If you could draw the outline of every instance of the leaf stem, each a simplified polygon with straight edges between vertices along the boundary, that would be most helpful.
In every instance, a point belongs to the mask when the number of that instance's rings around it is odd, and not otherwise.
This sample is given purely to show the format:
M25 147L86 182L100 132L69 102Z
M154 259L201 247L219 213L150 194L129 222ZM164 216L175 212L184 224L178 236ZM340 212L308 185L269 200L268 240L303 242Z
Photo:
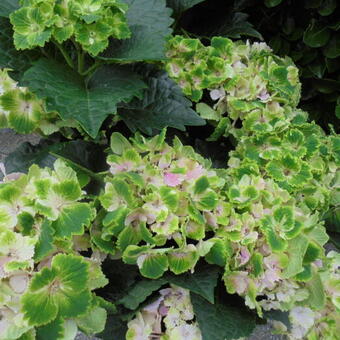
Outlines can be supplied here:
M65 50L61 44L60 44L55 40L53 40L53 42L57 47L63 56L69 66L74 69L74 65L72 60L71 58Z
M95 60L94 64L91 66L85 71L81 73L80 74L84 76L86 76L92 72L94 72L98 67L102 65L102 61L101 61L97 59L98 60Z

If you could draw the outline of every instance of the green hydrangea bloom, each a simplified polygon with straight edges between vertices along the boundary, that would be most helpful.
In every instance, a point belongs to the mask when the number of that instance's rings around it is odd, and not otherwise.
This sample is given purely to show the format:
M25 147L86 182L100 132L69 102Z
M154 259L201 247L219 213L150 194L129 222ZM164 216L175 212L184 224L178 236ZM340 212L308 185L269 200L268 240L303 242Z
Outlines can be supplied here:
M0 128L11 128L19 133L26 134L36 132L46 135L52 134L70 122L63 122L55 112L47 112L43 101L39 99L25 87L21 87L13 80L10 77L7 69L4 69L0 71Z
M174 273L179 274L189 270L194 267L200 256L195 243L205 238L206 232L217 228L230 211L225 211L221 199L221 191L225 182L215 171L210 169L210 164L188 147L183 146L178 139L175 139L172 147L164 142L165 130L160 135L148 140L137 134L131 143L117 133L112 136L112 150L114 154L107 156L111 174L106 179L105 191L100 197L101 204L108 212L103 221L102 240L111 241L117 249L122 252L123 260L129 263L138 264L144 276L154 278L161 276L168 268ZM172 240L177 246L168 248L166 244ZM215 212L221 216L217 220L214 216ZM142 241L147 245L139 246Z
M130 37L130 31L127 24L125 14L127 8L126 4L116 1L108 1L88 0L84 1L74 0L57 0L39 1L33 0L24 2L21 7L10 15L10 19L14 29L14 44L17 49L31 49L37 46L43 47L48 41L53 40L61 43L74 37L84 50L95 56L101 52L108 46L109 38L125 39Z
M294 117L294 110L299 102L301 86L298 77L298 71L290 59L279 58L273 54L268 46L263 43L251 43L234 42L224 37L212 37L210 46L205 46L197 39L189 39L178 35L169 40L167 51L168 61L165 66L170 76L177 82L185 94L194 101L199 102L202 98L204 90L208 90L212 101L216 102L211 107L204 103L199 103L196 108L202 117L212 121L219 121L214 134L209 138L216 141L221 135L231 133L238 138L246 132L250 131L255 134L280 131L286 128ZM243 121L244 129L239 130L227 123L224 116L226 114L235 121L239 119Z

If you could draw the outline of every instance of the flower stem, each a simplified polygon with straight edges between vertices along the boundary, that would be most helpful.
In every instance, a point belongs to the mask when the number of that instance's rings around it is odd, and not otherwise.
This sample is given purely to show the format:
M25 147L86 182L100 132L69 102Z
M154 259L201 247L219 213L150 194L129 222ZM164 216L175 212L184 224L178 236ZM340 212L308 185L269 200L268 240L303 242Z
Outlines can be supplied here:
M70 67L74 69L74 65L72 60L71 58L65 50L62 45L57 42L58 41L53 40L53 42L57 47L63 56L65 60Z

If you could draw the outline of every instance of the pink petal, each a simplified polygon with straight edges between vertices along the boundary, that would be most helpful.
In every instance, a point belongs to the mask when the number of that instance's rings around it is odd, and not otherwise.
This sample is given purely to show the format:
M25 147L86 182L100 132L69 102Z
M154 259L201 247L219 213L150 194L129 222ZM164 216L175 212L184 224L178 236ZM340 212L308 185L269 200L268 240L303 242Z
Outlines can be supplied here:
M178 185L181 184L182 180L180 177L180 175L168 172L164 174L164 183L169 186L173 187Z

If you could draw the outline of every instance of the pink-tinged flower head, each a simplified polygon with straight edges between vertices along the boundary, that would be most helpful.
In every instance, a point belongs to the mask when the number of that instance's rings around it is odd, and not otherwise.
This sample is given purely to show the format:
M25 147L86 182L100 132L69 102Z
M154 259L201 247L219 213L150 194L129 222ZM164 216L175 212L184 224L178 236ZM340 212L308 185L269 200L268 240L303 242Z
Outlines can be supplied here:
M250 253L247 247L241 247L241 249L238 255L238 258L239 266L241 266L245 264L249 261L250 257Z
M133 165L135 165L131 162L125 162L120 164L116 163L110 163L110 171L113 175L118 173L131 171L133 169Z
M269 94L266 90L262 90L257 97L259 99L264 102L268 101L270 99L270 95Z
M194 180L200 177L204 174L204 170L202 166L198 164L191 170L188 170L186 174L186 180L191 181L189 180Z
M169 186L174 187L181 184L183 180L179 174L169 173L171 172L166 172L164 175L164 183Z

